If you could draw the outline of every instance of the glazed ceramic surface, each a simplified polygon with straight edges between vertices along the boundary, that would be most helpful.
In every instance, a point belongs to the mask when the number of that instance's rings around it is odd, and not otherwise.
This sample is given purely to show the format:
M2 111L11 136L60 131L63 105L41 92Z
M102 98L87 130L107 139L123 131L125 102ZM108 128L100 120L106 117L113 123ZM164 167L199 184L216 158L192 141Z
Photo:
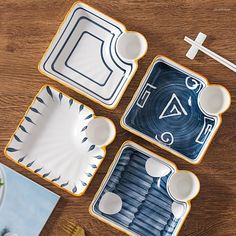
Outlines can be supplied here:
M0 187L0 209L1 207L1 206L3 203L5 195L6 189L6 184L7 186L6 180L6 176L5 178L4 172L0 164L0 182L4 184L1 186Z
M119 152L95 197L90 207L90 213L101 220L131 235L153 236L162 235L177 235L190 209L190 203L177 201L172 198L168 190L168 182L170 178L177 170L174 164L164 159L149 152L140 146L132 142L128 141L123 146ZM120 210L114 214L110 214L111 207L100 202L107 198L107 193L119 196L122 201L121 211L119 208L119 201L113 198L113 205L117 204L113 211ZM156 164L148 163L150 160ZM150 169L150 165L156 167ZM157 175L161 177L152 177ZM109 213L104 213L104 211Z
M121 58L117 52L116 44L119 37L122 33L126 32L124 25L105 15L83 3L76 3L69 12L53 40L42 59L39 65L39 70L44 74L82 93L95 101L108 108L114 108L120 99L127 85L137 68L137 62L133 60L126 60Z
M105 148L97 146L90 142L86 136L86 130L90 121L94 119L94 113L91 109L53 88L48 86L44 86L37 95L11 139L5 150L5 155L35 173L64 189L77 196L81 195L86 189L103 159L105 155Z
M192 163L196 163L200 161L206 150L221 121L220 117L206 114L201 107L199 103L199 95L202 89L206 87L208 83L204 78L164 57L159 57L154 60L122 118L121 123L124 128L168 150Z

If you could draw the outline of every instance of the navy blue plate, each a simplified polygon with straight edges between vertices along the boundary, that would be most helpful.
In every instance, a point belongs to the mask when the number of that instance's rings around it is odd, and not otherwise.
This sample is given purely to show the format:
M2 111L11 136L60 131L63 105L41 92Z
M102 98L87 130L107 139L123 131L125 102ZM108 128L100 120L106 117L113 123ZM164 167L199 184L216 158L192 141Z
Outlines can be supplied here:
M121 125L126 129L133 133L146 139L172 152L176 155L183 158L188 161L195 164L202 158L207 148L221 121L219 117L207 115L200 107L198 99L200 91L208 84L207 80L200 76L164 57L159 57L154 60L151 66L128 107L121 121Z

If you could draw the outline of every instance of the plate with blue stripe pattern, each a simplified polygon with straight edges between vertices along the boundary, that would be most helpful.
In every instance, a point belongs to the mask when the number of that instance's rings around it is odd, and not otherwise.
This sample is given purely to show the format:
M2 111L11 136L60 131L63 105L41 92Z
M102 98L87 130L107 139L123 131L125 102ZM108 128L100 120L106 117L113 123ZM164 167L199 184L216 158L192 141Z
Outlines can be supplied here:
M157 155L130 141L127 141L121 148L94 198L90 206L90 213L97 218L130 235L154 236L161 235L177 235L190 210L190 202L182 202L174 199L169 192L168 187L168 183L171 176L178 171L175 165L171 162ZM101 201L107 193L111 193L120 197L122 201L122 205L119 211L112 214L104 213L101 209ZM163 166L166 172L160 177L154 177L149 174L146 167L146 163L150 158L154 158L159 167ZM113 200L113 205L116 203Z

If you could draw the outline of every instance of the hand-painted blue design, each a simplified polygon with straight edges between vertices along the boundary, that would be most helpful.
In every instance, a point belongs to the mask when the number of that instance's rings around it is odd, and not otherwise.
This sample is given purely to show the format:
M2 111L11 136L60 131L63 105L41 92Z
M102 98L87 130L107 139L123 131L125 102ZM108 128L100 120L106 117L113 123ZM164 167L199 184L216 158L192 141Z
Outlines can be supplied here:
M28 134L30 134L28 132L23 125L20 125L19 128L24 132Z
M60 91L59 96L59 97L60 103L63 97L63 95Z
M46 105L42 98L41 98L37 96L36 98L37 100L38 101L43 104Z
M86 186L88 184L82 181L80 181L83 186Z
M73 99L70 99L69 102L70 107L71 107L73 103Z
M68 185L69 184L69 180L68 182L61 184L61 186L62 188Z
M90 164L91 167L95 169L96 167L97 169L97 165L93 164Z
M167 146L183 156L188 158L193 161L198 159L205 147L206 142L213 133L218 122L218 118L206 115L200 108L198 102L199 93L206 85L204 81L194 77L190 77L187 73L168 64L168 62L158 60L151 69L148 76L139 91L131 107L126 114L124 120L125 125L133 130L137 131L140 136L144 135L150 137L154 141Z
M72 14L71 18L69 19L68 24L65 26L64 30L60 36L60 37L56 43L49 56L47 58L45 61L43 65L43 68L46 72L54 76L55 76L55 73L56 73L62 76L62 77L71 83L72 82L87 90L89 92L102 99L109 101L116 94L117 94L116 97L119 95L119 93L116 93L117 92L117 89L121 90L122 88L119 88L121 83L125 80L126 81L129 77L133 70L133 64L124 62L119 56L118 54L115 47L115 53L116 55L123 63L129 66L129 68L127 70L124 70L124 68L122 68L116 63L116 61L114 60L113 55L112 56L111 45L116 45L116 43L118 38L123 32L118 26L104 19L105 19L98 15L82 7L79 7L74 10L73 14ZM59 44L69 26L77 12L77 11L85 11L87 15L88 14L90 18L82 16L77 21L73 28L72 31L70 32L70 36L72 35L74 30L74 31L81 19L86 19L97 26L100 27L112 35L112 39L111 38L110 47L109 47L109 53L110 53L111 58L115 64L117 65L117 67L124 71L122 78L120 79L120 83L117 85L116 89L114 89L114 91L109 98L105 98L103 97L94 91L93 91L87 88L87 87L77 81L67 76L56 69L54 65L61 52L65 46L70 37L67 38L67 40L64 43L59 53L56 55L55 60L53 62L50 66L53 72L55 72L55 73L53 73L51 71L49 71L46 69L46 65L53 53L53 54L59 43ZM106 25L109 25L109 28L106 28L103 25L101 25L96 22L98 18L99 20L104 21ZM117 30L119 31L119 34L116 34L116 35L113 32L115 32ZM126 72L126 71L128 71L128 73L127 76L124 76ZM96 21L91 20L90 18L93 18L96 19ZM115 40L115 42L113 42Z
M36 173L40 172L43 168L39 168L35 170L34 173Z
M88 115L85 119L85 120L89 119L93 117L93 114Z
M29 122L35 125L36 125L32 120L30 117L26 116L25 119Z
M36 161L33 161L31 162L26 165L27 167L31 167L34 163Z
M86 136L84 139L83 137L82 143L84 143L88 138Z
M79 109L79 113L80 112L83 110L84 106L85 105L81 104Z
M53 95L51 90L49 86L47 86L46 89L47 92L51 97L53 101Z
M105 86L108 81L110 77L113 72L112 68L111 70L110 68L106 62L103 55L104 51L104 40L91 33L87 31L84 31L80 36L78 40L67 58L65 62L65 65L72 70L83 76L89 80L101 86ZM108 76L104 81L103 83L98 83L96 79L97 78L92 78L84 74L77 69L69 65L69 62L70 58L74 52L74 51L78 46L78 45L83 37L87 35L89 35L89 36L94 38L100 42L101 43L100 52L101 59L103 62L105 66L109 71L109 75ZM87 18L82 18L81 16L81 19L89 19ZM89 21L92 22L94 21Z
M169 177L174 171L173 167L166 164L170 169L170 173L162 178L154 178L147 174L145 167L145 163L151 157L130 146L126 146L122 151L118 161L111 173L103 188L95 201L93 208L95 213L104 219L106 219L138 235L147 236L165 235L172 236L180 220L175 218L171 210L171 207L173 202L172 198L168 195L167 188L167 181ZM107 192L112 192L120 196L122 200L122 208L120 212L112 215L107 215L99 210L99 203L102 197ZM184 203L182 203L184 207L188 206Z
M75 185L74 188L72 190L73 193L76 193L77 191L77 187Z
M99 155L94 157L97 159L102 159L104 157L100 155Z
M31 110L36 113L41 115L43 114L36 109L37 108L30 107L30 111Z
M82 128L81 132L85 131L87 128L87 126L86 126Z
M52 182L56 182L56 181L60 180L61 176L58 177L53 179L52 178Z
M26 157L28 156L27 155L23 156L23 157L18 159L18 163L19 163L23 162Z
M15 152L19 151L19 149L11 148L13 147L8 147L6 150L9 152Z
M91 33L87 31L84 31L81 35L74 47L73 49L69 55L65 62L65 65L72 70L76 72L93 82L101 86L105 86L108 81L110 77L113 72L113 71L106 62L103 55L104 53L104 40ZM97 82L96 78L92 78L86 75L69 65L69 60L71 56L81 40L85 35L89 35L89 36L94 38L100 42L101 43L100 52L101 60L102 60L104 65L107 69L109 72L109 74L106 79L105 78L103 83L101 83ZM87 18L82 18L85 19L89 19ZM94 21L89 21L92 22Z
M37 129L40 128L40 119L44 117L51 105L56 105L52 102L51 97L48 96L48 92L53 94L54 100L57 104L62 106L66 108L67 103L67 108L72 105L74 109L78 109L83 112L80 114L77 112L78 117L84 125L90 120L84 121L84 117L91 114L91 109L80 103L78 103L74 100L64 95L56 90L52 87L49 89L44 88L40 93L40 94L34 102L37 105L42 108L42 114L34 107L30 107L30 111L25 115L24 120L16 131L12 138L11 143L6 147L6 151L11 157L13 159L30 169L32 172L40 174L44 178L48 177L48 179L52 182L60 183L61 187L66 187L65 189L71 192L73 187L73 185L64 182L60 176L58 177L59 174L53 175L53 172L49 172L50 168L48 168L41 163L34 159L34 161L30 158L32 153L25 152L26 145L25 140L33 134L35 130L37 134ZM95 155L99 153L99 150L92 152L92 151L96 147L90 143L87 144L85 143L88 139L85 133L80 133L81 142L83 143L79 146L84 146L87 150L91 151L91 158ZM92 177L92 170L90 166L87 166L91 169L86 171L91 173L83 173L86 174L83 186L87 185L86 184L87 177ZM82 187L81 184L79 190L75 185L74 190L77 194L80 193ZM46 94L47 101L45 98L47 104L43 105L41 97L45 97ZM81 126L81 132L85 131L87 128L87 126ZM43 115L41 117L33 113L33 112L37 113ZM30 134L28 135L24 134L23 132ZM16 152L15 154L10 155L10 153L13 153ZM62 102L59 101L61 98Z
M14 133L14 137L18 142L22 143L22 140L15 134Z
M95 145L91 145L88 150L88 151L92 151L95 147Z
M50 172L43 174L43 178L45 178L49 176L51 172Z

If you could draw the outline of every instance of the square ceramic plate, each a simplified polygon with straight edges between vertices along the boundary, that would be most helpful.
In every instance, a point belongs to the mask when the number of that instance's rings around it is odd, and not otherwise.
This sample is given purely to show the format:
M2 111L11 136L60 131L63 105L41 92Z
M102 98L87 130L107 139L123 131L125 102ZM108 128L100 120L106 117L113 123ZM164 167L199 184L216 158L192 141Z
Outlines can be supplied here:
M135 51L138 48L133 48L136 58L132 60L122 58L122 47L121 54L117 51L117 41L121 35L128 33L124 25L94 9L85 4L79 2L74 4L66 16L57 33L43 57L39 65L40 72L53 79L68 86L104 106L112 109L116 107L129 82L137 69L137 59L141 57L145 54L147 45L144 37L137 33L129 33L138 37L131 40L137 39L137 42L132 44L131 49L136 45L139 46L141 41L143 42L143 47L140 52Z
M154 236L161 235L177 235L182 225L190 210L190 201L178 201L173 198L169 191L168 185L171 177L175 174L180 172L184 173L184 171L179 171L173 163L157 155L130 141L128 141L122 146L101 185L90 206L90 213L97 218L130 235ZM108 196L112 198L109 205ZM160 177L152 177L153 174ZM121 204L117 208L113 206ZM188 191L187 188L183 191ZM197 188L197 194L199 189Z
M199 94L208 84L207 80L203 77L193 72L165 57L162 56L155 59L148 70L132 100L126 110L121 120L122 127L151 142L196 165L200 161L218 128L221 122L221 115L210 115L203 111L199 103Z
M76 196L82 195L85 191L99 166L105 156L105 147L98 146L91 143L86 135L86 131L90 122L95 119L94 111L86 106L71 98L52 87L48 86L44 86L36 96L16 130L7 146L5 150L5 155L12 160L50 182Z

